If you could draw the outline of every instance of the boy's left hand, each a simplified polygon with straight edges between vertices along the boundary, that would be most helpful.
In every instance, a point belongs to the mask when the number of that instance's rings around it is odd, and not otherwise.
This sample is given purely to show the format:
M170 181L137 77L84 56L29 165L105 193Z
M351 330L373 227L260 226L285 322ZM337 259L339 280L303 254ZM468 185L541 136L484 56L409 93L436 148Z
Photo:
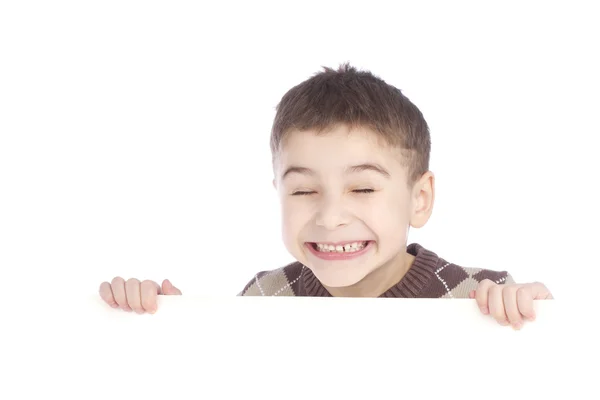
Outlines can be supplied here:
M476 290L470 292L469 297L476 300L479 307L483 314L492 316L501 325L505 326L510 325L515 329L519 329L523 326L524 320L535 321L535 313L533 307L533 300L553 299L552 295L548 289L544 284L538 282L525 284L498 284L488 279L480 282Z

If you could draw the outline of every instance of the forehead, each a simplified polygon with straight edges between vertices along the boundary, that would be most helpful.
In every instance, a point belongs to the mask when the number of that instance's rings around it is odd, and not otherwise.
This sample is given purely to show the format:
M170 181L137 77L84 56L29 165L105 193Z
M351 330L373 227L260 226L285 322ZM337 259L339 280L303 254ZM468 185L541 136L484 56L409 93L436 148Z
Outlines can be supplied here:
M352 129L342 126L325 132L319 133L315 131L293 131L287 134L281 145L279 156L280 165L297 164L309 164L313 166L330 167L346 167L349 163L358 162L376 162L384 165L389 168L400 165L402 158L400 149L388 145L380 135L366 128Z

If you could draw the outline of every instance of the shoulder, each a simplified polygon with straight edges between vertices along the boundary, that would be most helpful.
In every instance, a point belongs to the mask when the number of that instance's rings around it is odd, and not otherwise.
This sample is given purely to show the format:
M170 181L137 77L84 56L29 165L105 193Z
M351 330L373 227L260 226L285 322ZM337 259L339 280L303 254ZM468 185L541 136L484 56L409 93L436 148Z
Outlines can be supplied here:
M420 297L433 298L469 298L469 293L477 288L480 282L488 279L497 284L513 284L515 283L511 275L506 271L502 270L498 271L490 269L465 267L455 263L449 262L434 252L424 247L417 243L411 243L407 248L407 252L416 257L413 266L418 266L418 273L414 273L409 277L413 280L423 280L427 281L426 285L422 292Z
M272 270L259 272L248 282L244 288L237 296L296 296L297 288L300 280L305 268L300 262L293 262L283 267Z
M442 262L436 271L436 276L439 282L443 285L446 290L446 294L440 297L449 298L468 298L471 291L476 289L481 281L488 279L497 284L515 284L514 280L510 274L506 271L498 271L481 268L469 268L441 260Z

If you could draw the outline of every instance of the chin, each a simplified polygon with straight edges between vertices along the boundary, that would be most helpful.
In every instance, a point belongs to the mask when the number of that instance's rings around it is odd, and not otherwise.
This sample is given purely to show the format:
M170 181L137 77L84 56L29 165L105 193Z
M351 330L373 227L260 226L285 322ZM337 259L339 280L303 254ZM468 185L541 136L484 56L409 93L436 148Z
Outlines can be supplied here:
M372 272L372 270L349 265L340 265L337 267L330 265L310 265L309 267L318 280L325 286L335 288L349 287L357 284L363 280L366 276Z

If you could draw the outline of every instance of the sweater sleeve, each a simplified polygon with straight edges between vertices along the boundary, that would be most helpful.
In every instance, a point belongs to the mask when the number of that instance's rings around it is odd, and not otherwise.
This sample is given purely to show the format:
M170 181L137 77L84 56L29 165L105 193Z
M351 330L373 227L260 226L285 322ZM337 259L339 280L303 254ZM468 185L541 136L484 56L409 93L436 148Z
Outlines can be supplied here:
M516 283L514 279L513 278L509 272L508 274L507 272L505 281L502 283L506 285L511 285Z

